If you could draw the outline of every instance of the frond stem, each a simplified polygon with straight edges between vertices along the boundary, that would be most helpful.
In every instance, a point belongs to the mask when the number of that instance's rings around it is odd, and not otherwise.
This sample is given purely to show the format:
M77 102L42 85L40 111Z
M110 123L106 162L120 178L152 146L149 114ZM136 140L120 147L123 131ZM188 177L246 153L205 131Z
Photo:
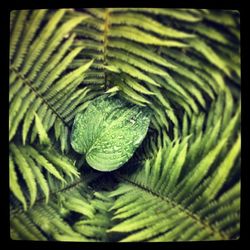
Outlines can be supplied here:
M22 80L36 95L37 96L44 102L42 103L45 103L59 119L63 122L65 126L70 127L68 123L65 121L64 120L61 116L50 104L42 95L38 93L36 89L32 86L32 84L29 79L25 78L25 76L23 76L12 64L10 67L10 71L11 70L16 73L17 77L21 79L22 79Z
M63 188L57 190L53 192L51 192L51 195L54 196L59 193L63 192L67 190L77 186L78 185L83 182L83 180L81 177L80 179L74 182ZM26 212L21 209L22 208L16 207L15 210L12 210L11 213L13 215L20 213L24 213ZM37 199L35 203L37 204L43 201L46 198L43 196L38 199Z
M109 23L109 19L110 11L107 7L105 10L104 17L105 22L104 24L103 45L104 60L103 62L105 66L107 63L107 51L108 37ZM104 81L105 87L105 91L106 91L108 87L107 82L107 72L108 71L104 70L105 76L105 83Z
M148 188L130 180L116 173L114 176L131 184L144 191L165 201L173 207L179 209L180 211L185 213L188 217L192 218L195 222L199 224L204 228L210 231L212 234L220 236L221 240L228 240L229 238L226 234L217 230L214 226L210 225L205 221L201 219L198 215L193 213L179 204L174 201L175 200L169 199L169 198L151 190Z

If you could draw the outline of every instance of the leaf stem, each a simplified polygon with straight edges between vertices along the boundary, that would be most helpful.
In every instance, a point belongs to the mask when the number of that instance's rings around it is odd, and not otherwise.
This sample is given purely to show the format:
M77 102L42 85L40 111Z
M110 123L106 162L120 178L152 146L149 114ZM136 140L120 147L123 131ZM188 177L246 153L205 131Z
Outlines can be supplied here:
M142 190L165 201L170 204L173 208L176 208L185 213L188 217L192 218L195 222L199 224L204 228L208 230L213 234L215 235L219 235L220 239L223 240L227 240L230 238L224 233L219 231L211 225L210 225L199 217L198 215L193 213L179 204L177 203L173 200L169 198L151 190L147 188L124 177L119 174L115 173L117 174L113 175L119 179L121 179Z
M109 22L109 16L110 12L109 8L107 8L105 9L104 18L105 21L104 26L104 32L103 37L104 35L103 45L104 59L103 64L106 65L107 65L107 50L108 38ZM104 70L105 76L105 80L104 84L105 90L106 92L108 88L107 71L106 69Z
M52 111L64 124L66 126L69 128L70 127L68 123L65 121L64 120L61 116L50 104L42 95L38 93L36 89L32 86L32 84L29 79L25 78L12 64L10 67L10 71L11 70L16 73L17 77L21 79L37 96L42 99L42 100Z

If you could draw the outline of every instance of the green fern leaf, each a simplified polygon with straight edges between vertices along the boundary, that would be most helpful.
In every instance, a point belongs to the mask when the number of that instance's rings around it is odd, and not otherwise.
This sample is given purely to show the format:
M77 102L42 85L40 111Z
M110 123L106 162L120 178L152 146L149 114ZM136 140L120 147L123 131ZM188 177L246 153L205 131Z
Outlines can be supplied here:
M38 115L35 112L35 122L37 131L38 131L40 142L41 145L45 145L47 146L51 144L50 140L47 133L46 132L42 123Z
M26 183L27 184L30 195L30 207L32 207L35 202L37 195L37 188L35 180L35 177L28 164L24 157L18 148L14 144L10 144L10 149L13 154L14 159Z
M13 193L16 197L22 204L25 211L27 210L27 205L26 200L23 193L21 188L18 182L17 176L14 167L14 165L13 160L11 155L9 158L9 160L10 182L10 188Z
M237 140L228 154L225 158L225 159L218 168L218 169L214 175L214 177L210 184L209 183L208 189L204 192L204 196L207 196L207 199L213 199L217 194L220 189L224 183L228 175L231 168L232 168L235 161L235 159L239 153L240 149L241 138L242 137L238 136Z
M155 36L150 35L147 33L140 30L136 28L131 27L129 28L125 26L119 26L119 28L111 28L109 35L112 37L121 37L129 39L133 41L139 42L145 44L159 45L171 47L187 47L188 45L184 43L172 40L162 40L158 38Z
M10 181L10 235L13 240L99 242L217 241L239 239L240 235L241 178L240 174L241 158L241 71L240 48L240 12L232 10L139 8L86 8L81 9L39 10L15 10L10 13L9 141L10 145L9 159Z
M42 156L42 155L37 152L37 150L29 146L26 146L26 151L36 162L42 166L53 175L57 178L63 182L65 182L64 178L63 178L53 165L47 161L47 159Z

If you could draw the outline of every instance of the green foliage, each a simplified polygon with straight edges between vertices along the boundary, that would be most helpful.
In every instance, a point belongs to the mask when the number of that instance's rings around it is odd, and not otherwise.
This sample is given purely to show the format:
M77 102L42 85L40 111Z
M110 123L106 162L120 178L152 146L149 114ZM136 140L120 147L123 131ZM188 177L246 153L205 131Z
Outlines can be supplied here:
M241 147L241 107L240 16L237 11L224 10L136 8L34 10L12 10L10 17L9 139L10 217L10 234L12 239L19 240L95 241L99 242L118 241L125 242L152 241L189 241L238 239L240 235ZM102 122L106 109L113 109L112 103L93 106L92 100L100 96L111 96L110 99L126 99L124 109L130 114L134 110L151 109L152 116L147 134L131 158L132 153L118 166L125 164L120 169L109 173L102 173L89 168L92 162L75 153L70 144L73 121L86 114L92 106L97 115L88 118L92 125L84 130L90 141L98 134L103 134L100 144L110 140L114 147L119 135L114 128L118 123L112 120L115 115L124 118L116 109L108 118L109 124ZM106 154L98 158L99 169L115 167L118 163ZM130 133L123 134L128 142L145 132L129 127ZM108 134L105 130L105 125L110 125Z
M107 235L106 230L112 225L108 210L112 203L112 198L109 198L107 192L103 191L99 192L89 193L89 189L87 185L90 180L78 180L77 182L73 182L69 187L60 192L53 194L48 204L37 204L25 214L18 212L13 212L13 217L11 220L11 234L14 240L19 238L31 240L48 240L52 239L62 241L103 241L107 240ZM24 224L20 225L20 216L27 216ZM38 238L36 234L42 235L43 236ZM33 228L37 229L35 231L31 230Z
M127 102L121 99L115 98L104 95L93 100L84 113L77 114L74 121L71 138L71 145L76 152L83 154L89 165L95 169L102 171L111 171L117 169L130 159L137 147L139 146L146 135L150 120L150 110L140 108L139 106L131 105Z
M72 161L66 157L59 154L53 149L47 150L46 151L41 147L36 148L32 146L18 146L11 142L10 147L10 186L13 193L22 203L25 210L26 210L27 206L26 200L22 191L19 184L16 172L19 171L23 178L26 185L27 185L30 195L30 207L32 207L37 197L37 186L39 186L43 192L47 203L48 202L49 196L49 187L44 175L48 173L52 175L57 179L64 183L66 183L64 176L68 176L72 179L79 178L79 173L76 169Z
M17 12L18 17L15 27L11 36L10 51L11 49L10 62L10 93L9 97L10 103L10 113L9 122L10 126L9 137L10 142L17 133L18 128L22 125L22 141L24 146L26 144L29 131L31 131L30 142L34 141L37 135L39 121L32 125L36 113L38 117L36 121L40 118L41 122L44 126L46 132L56 124L60 124L61 130L68 130L69 126L65 120L68 114L65 115L64 110L60 109L66 99L70 98L73 93L84 77L83 73L87 70L93 61L91 61L72 71L62 75L72 61L82 49L82 47L69 51L70 46L72 46L74 33L66 43L61 43L65 36L70 32L81 22L86 18L86 16L78 17L73 17L62 25L58 24L67 10L59 10L54 13L49 21L40 29L42 18L46 13L45 9L40 11L11 11L12 16ZM73 109L82 101L74 97L67 107ZM63 143L65 139L61 139L62 149L64 151ZM16 40L17 34L22 38ZM18 34L14 30L18 29Z

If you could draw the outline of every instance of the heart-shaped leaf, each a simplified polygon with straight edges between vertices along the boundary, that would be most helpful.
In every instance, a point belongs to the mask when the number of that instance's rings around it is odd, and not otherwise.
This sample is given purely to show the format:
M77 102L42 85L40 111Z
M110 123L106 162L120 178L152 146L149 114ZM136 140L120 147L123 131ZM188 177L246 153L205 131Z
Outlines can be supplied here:
M111 171L117 169L130 159L136 149L141 143L147 132L150 121L151 112L148 108L135 105L128 102L116 96L102 95L91 102L85 112L77 114L74 121L71 137L71 144L74 150L79 153L84 154L89 165L95 169L102 171Z

